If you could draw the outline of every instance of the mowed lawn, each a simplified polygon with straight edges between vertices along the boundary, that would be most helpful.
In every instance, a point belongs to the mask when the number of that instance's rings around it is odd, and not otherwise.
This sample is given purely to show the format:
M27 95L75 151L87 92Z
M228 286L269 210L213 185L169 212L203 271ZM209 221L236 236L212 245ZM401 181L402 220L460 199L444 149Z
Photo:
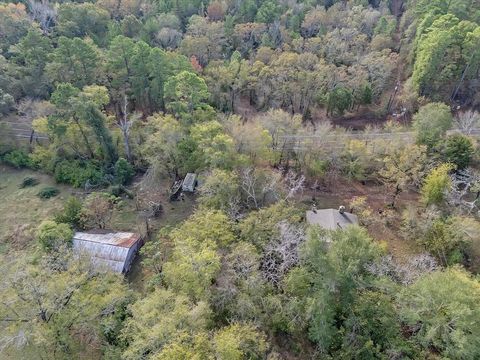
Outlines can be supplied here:
M25 247L33 238L35 229L44 219L50 219L58 212L62 210L64 203L70 196L74 195L82 199L87 195L80 189L76 189L66 185L56 183L52 176L27 169L16 169L0 163L0 252L5 252L13 246L18 247ZM157 230L166 225L175 226L186 218L192 213L194 206L194 198L187 196L185 201L168 202L168 190L169 184L167 180L162 186L163 190L160 200L163 206L163 214L158 218L149 221L153 236ZM135 200L123 198L120 206L115 209L108 227L113 230L120 231L135 231L145 235L145 221L135 209ZM52 186L61 191L58 195L49 199L41 199L37 195L40 190L48 186ZM35 177L40 183L32 187L20 188L19 186L25 177Z
M12 239L12 235L19 232L22 228L24 233L33 231L41 221L52 216L61 209L64 202L72 192L72 188L62 185L56 184L52 177L35 171L24 169L16 169L0 164L0 251L4 250ZM36 195L40 190L48 186L55 186L60 192L57 196L49 199L41 199ZM35 177L40 183L32 187L22 188L19 187L25 177Z

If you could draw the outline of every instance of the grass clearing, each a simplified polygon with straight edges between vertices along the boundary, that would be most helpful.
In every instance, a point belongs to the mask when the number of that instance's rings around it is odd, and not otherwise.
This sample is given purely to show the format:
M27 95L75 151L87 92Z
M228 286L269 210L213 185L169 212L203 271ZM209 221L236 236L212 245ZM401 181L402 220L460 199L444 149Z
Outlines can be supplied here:
M44 220L50 217L62 208L64 202L72 192L72 189L63 185L56 184L53 178L47 175L27 169L15 169L0 163L0 252L4 252L8 250L11 245L20 247L26 246L29 239L21 239L24 236L28 237L36 227ZM42 199L36 195L44 187L54 187L59 190L59 194L49 199ZM39 182L37 185L28 187L20 188L22 181L27 177L36 178Z

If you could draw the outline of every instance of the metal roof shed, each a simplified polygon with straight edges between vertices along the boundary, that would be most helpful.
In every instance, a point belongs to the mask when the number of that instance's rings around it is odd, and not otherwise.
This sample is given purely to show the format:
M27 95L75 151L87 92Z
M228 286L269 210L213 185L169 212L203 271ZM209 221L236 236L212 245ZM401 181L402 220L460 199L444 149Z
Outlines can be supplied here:
M125 273L129 271L134 258L139 249L143 245L141 237L139 234L127 232L91 231L89 232L75 232L73 239L73 249L77 252L84 252L90 255L95 266L100 267L107 267L116 272Z
M197 185L196 174L192 173L187 173L187 174L184 179L182 186L182 190L185 191L190 192L194 192L196 185Z
M333 230L342 229L346 227L351 225L358 224L358 220L357 216L351 213L342 210L330 209L317 209L319 210L307 211L306 216L307 223L311 225L318 225L323 228L327 230Z

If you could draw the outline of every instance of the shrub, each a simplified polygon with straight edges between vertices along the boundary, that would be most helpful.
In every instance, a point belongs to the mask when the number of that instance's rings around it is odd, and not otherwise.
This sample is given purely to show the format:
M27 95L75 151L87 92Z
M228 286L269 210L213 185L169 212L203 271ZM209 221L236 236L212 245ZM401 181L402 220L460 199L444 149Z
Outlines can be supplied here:
M21 188L31 187L35 186L39 184L39 180L33 177L25 177L22 181L22 183L18 186Z
M132 178L135 173L133 166L125 159L123 158L119 158L115 164L114 168L115 174L115 179L118 184L126 184L130 182Z
M70 245L73 237L73 232L71 228L66 224L61 223L57 223L54 221L47 221L42 222L39 226L37 230L36 236L39 243L42 248L47 251L51 251L64 244Z
M464 169L469 165L474 153L474 148L471 140L467 137L461 134L455 134L448 137L445 143L444 155L447 162L452 163L456 165L458 169Z
M451 181L449 173L455 168L452 164L441 164L436 168L431 171L427 176L421 189L422 200L426 206L434 204L439 205L443 202L446 192L451 185Z
M108 192L115 197L119 197L123 195L126 195L128 198L133 199L134 197L134 193L126 188L125 186L121 185L114 185L109 188Z
M55 220L58 223L63 223L70 224L71 226L76 228L81 227L81 216L82 202L77 198L73 196L68 198L61 213L56 215Z
M44 188L36 195L43 199L48 199L52 197L56 196L59 194L59 190L57 188L53 187L46 187Z
M453 121L450 109L446 104L440 103L430 103L418 109L420 110L413 116L413 127L416 133L417 143L420 144L427 145L430 149L437 145L440 140L451 126Z
M87 229L95 228L100 229L105 229L110 223L112 217L115 204L118 199L114 196L108 193L102 192L93 192L87 196L82 207L80 216L83 223Z
M72 161L65 160L58 163L55 168L55 180L60 183L65 183L70 184L75 187L83 187L87 181L96 184L98 184L102 182L104 175L103 170L101 169L92 162L86 161L80 161L76 160Z
M31 166L31 162L29 156L25 151L21 150L14 150L4 155L3 160L5 161L4 162L17 168L22 168Z
M32 167L36 169L40 169L47 172L53 172L55 168L55 151L49 147L48 148L37 146L32 152L29 156L31 161Z

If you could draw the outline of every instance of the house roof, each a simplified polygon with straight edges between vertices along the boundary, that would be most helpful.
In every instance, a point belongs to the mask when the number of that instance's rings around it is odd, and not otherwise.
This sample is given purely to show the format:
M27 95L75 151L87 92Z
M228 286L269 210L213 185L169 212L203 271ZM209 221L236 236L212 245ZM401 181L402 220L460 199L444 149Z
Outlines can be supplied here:
M87 252L92 258L95 264L101 266L105 265L117 272L122 272L124 269L127 261L130 248L136 244L142 238L139 234L127 232L94 231L96 232L75 232L73 239L73 249L79 252Z
M330 230L335 230L344 228L351 225L357 224L358 220L357 216L351 213L347 212L341 213L336 209L319 209L315 211L307 211L306 216L307 223L313 225L318 225L325 229Z

